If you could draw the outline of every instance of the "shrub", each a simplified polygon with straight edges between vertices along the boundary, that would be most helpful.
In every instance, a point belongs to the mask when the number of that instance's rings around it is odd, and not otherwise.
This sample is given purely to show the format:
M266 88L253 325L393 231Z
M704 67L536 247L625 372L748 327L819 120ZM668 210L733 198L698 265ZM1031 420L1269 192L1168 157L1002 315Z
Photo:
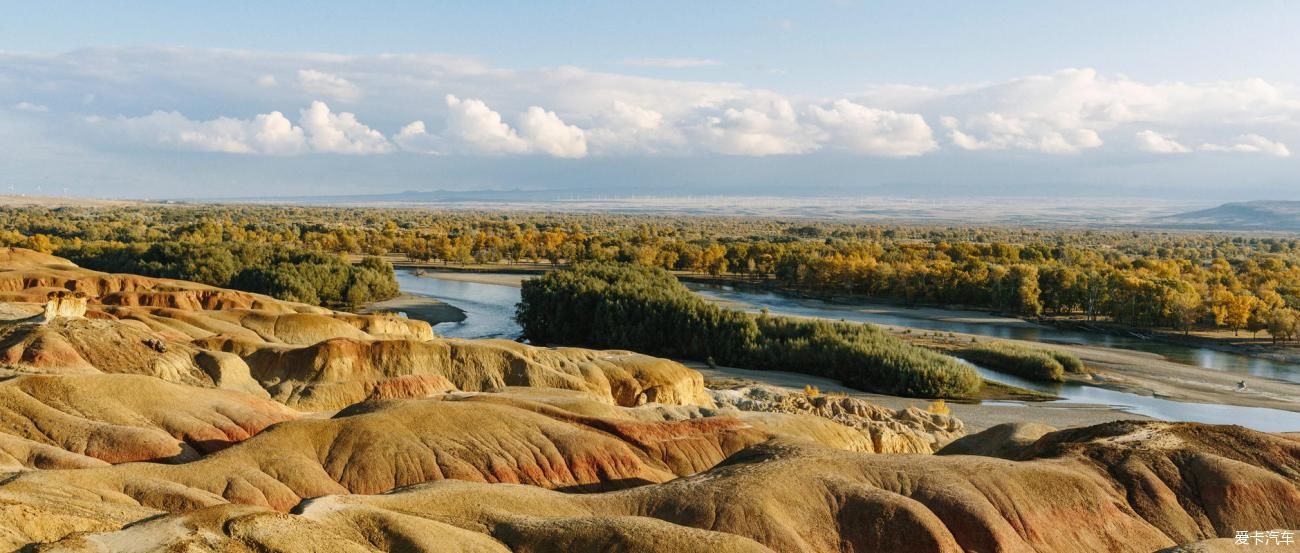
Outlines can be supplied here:
M951 409L947 404L944 399L936 399L928 404L927 408L927 412L934 414L947 415L951 415Z
M955 354L966 360L983 366L989 369L1035 380L1063 382L1065 369L1052 353L1044 350L1024 347L1004 342L996 342L974 345L960 350Z
M1075 355L1069 352L1058 350L1044 350L1062 365L1065 371L1069 373L1083 374L1088 372L1083 362Z
M908 344L873 325L750 314L720 308L689 291L663 269L613 264L585 264L525 281L516 315L526 338L536 343L627 349L663 356L696 359L714 358L722 365L764 370L785 370L835 378L850 386L890 394L923 397L963 397L978 391L981 381L973 370L944 355Z

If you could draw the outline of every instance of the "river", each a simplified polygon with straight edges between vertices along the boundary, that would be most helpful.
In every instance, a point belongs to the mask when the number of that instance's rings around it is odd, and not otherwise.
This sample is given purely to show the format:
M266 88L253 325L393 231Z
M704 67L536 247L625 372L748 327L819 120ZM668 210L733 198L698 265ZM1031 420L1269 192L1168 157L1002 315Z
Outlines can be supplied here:
M1028 323L1018 320L1007 320L1010 324L987 324L909 316L906 309L869 310L828 303L816 299L796 298L769 293L756 293L739 291L727 286L688 284L690 288L703 296L756 312L764 307L774 314L840 319L934 331L963 333L1000 338L1052 343L1096 346L1154 353L1174 362L1205 368L1300 383L1300 365L1259 358L1202 347L1192 347L1130 337L1061 329Z
M938 331L948 331L1015 339L1097 345L1159 353L1174 361L1215 369L1292 380L1298 375L1296 367L1225 352L1030 325L983 324L908 317L894 313L877 313L827 304L816 300L784 297L772 294L743 292L727 288L691 285L699 294L752 310L767 308L772 314L841 319ZM981 375L989 380L1046 392L1062 397L1064 402L1109 405L1134 413L1164 420L1192 421L1216 424L1238 424L1266 431L1300 431L1300 413L1273 409L1179 402L1076 383L1052 384L1035 382L974 366ZM520 290L511 286L420 277L408 271L398 271L397 280L403 292L430 296L460 308L467 313L463 322L435 324L434 330L442 336L465 338L517 338L522 330L513 318Z
M514 339L521 335L522 329L514 320L515 305L520 301L520 293L517 287L458 281L416 276L411 271L397 270L396 275L400 290L407 293L429 296L459 308L465 312L466 318L460 322L442 323L434 326L434 331L443 336L461 338L503 338Z

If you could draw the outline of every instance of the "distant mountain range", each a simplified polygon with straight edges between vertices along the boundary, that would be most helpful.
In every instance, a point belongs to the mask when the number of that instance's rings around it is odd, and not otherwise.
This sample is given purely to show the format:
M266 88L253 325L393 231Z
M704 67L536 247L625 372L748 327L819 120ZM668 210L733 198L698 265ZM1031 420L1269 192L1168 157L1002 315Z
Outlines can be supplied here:
M1166 216L1157 219L1158 225L1212 229L1300 231L1300 201L1269 201L1256 201L1226 203L1216 207Z

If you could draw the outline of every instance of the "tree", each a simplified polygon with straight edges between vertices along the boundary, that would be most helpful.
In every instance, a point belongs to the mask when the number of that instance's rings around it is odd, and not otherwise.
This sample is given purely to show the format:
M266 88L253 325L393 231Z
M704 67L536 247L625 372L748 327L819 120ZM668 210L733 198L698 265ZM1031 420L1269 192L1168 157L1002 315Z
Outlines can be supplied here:
M1238 335L1239 330L1247 326L1250 320L1251 315L1258 301L1255 297L1246 295L1235 295L1229 302L1224 321L1227 326L1233 330L1234 336Z
M1261 302L1257 302L1255 309L1253 309L1247 323L1246 327L1251 333L1253 338L1257 337L1258 333L1268 328L1268 321L1269 309Z
M1040 301L1039 274L1036 267L1026 264L1014 264L1002 271L998 271L992 276L995 281L994 288L994 296L995 306L1008 311L1024 315L1039 316L1042 312L1042 305Z
M711 275L716 276L727 271L728 267L726 256L726 248L717 244L713 244L703 250L700 261L701 267Z
M1201 296L1188 285L1167 287L1167 301L1168 318L1173 322L1176 327L1180 327L1187 334L1200 316Z
M1275 344L1279 341L1286 342L1294 339L1300 331L1300 313L1293 309L1284 307L1275 309L1269 312L1267 323L1267 328Z
M43 253L51 253L56 250L50 237L44 234L35 234L27 239L26 244L27 248Z

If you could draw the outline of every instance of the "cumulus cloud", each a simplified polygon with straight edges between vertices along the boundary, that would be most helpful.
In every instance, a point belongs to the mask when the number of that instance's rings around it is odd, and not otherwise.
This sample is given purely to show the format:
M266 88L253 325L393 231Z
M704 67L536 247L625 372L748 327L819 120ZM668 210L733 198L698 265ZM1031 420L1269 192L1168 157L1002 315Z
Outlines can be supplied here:
M1085 67L997 82L938 88L892 85L870 88L860 100L876 107L911 110L940 117L953 144L966 150L994 150L1021 149L1047 153L1073 153L1102 146L1107 133L1122 133L1132 136L1155 125L1188 134L1236 132L1290 125L1300 117L1300 96L1292 89L1279 87L1261 80L1197 83L1169 82L1148 83L1121 76L1107 76ZM1149 148L1173 148L1168 144L1155 147L1147 134L1130 143L1143 151L1158 152Z
M1199 148L1204 151L1243 153L1255 153L1284 158L1291 155L1289 149L1285 144L1273 141L1256 134L1248 134L1237 137L1233 142L1226 144L1218 144L1206 143Z
M817 149L816 143L799 121L792 104L786 99L777 99L764 104L728 107L715 114L705 117L703 121L689 131L702 147L712 152L731 155L752 156L785 155L807 153Z
M264 74L256 77L255 83L259 86L265 88L270 88L278 86L278 80L273 74Z
M1096 130L1084 127L1067 115L1056 117L1021 117L993 112L970 116L962 120L948 115L940 121L950 130L949 135L954 145L967 150L1004 150L1014 148L1053 154L1067 154L1101 146L1103 142Z
M21 101L13 105L13 109L24 112L35 113L42 113L50 111L47 106L24 101Z
M297 72L299 86L307 93L314 96L321 96L347 103L355 102L361 98L362 94L361 89L350 81L337 75L312 69L304 69Z
M121 117L114 119L91 119L92 124L109 124L134 140L178 149L243 154L289 155L300 153L306 149L303 130L295 126L278 111L258 115L250 120L224 117L203 121L192 120L177 112L156 111L146 116L133 118Z
M425 154L440 154L443 147L442 138L427 131L424 121L415 121L403 127L393 138L393 142L400 148L406 151Z
M517 131L504 122L500 114L492 109L482 100L474 99L462 99L450 94L444 97L448 110L445 138L454 140L479 153L527 153L530 149L529 144L518 135Z
M1136 133L1135 137L1137 146L1139 150L1146 152L1166 154L1175 153L1185 153L1191 150L1168 135L1167 136L1152 130L1144 130Z
M469 98L463 99L449 94L444 98L448 111L445 128L441 134L429 133L423 121L410 122L393 139L404 150L422 153L448 153L454 151L481 154L518 154L541 153L555 157L576 158L586 157L588 150L585 131L575 126L567 124L553 111L548 111L538 106L530 106L517 120L518 129L511 127L498 112L479 99Z
M623 60L620 64L630 66L654 67L661 68L689 68L715 66L720 65L719 61L713 59L699 58L632 58Z
M324 102L314 101L308 108L301 111L300 124L307 134L308 142L315 152L349 154L374 154L390 152L393 147L383 134L361 123L353 113L343 112L334 114Z
M556 157L579 158L586 156L587 148L585 133L582 129L565 123L553 112L533 105L521 117L519 123L520 135L532 148Z
M916 114L874 109L841 98L825 108L815 105L811 107L811 118L827 136L826 142L832 146L859 153L888 157L914 157L939 149L931 129L922 116Z
M333 113L325 103L317 101L301 111L297 125L278 111L257 115L250 119L224 117L208 120L192 120L178 112L157 111L143 117L87 118L88 123L122 133L134 141L174 149L240 154L293 155L311 152L343 154L381 154L393 151L393 145L380 133L359 122L354 113Z
M685 139L679 129L669 121L665 114L658 111L616 100L610 107L597 113L595 117L595 125L587 131L588 141L594 152L612 154L658 154L682 150Z

